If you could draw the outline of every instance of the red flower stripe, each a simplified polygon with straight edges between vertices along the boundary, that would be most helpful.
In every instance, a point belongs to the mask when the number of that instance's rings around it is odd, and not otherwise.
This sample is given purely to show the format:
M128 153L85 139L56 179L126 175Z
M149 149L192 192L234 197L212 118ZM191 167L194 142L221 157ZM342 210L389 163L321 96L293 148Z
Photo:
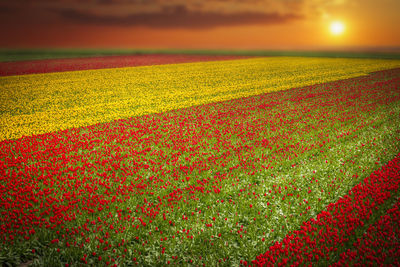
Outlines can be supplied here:
M272 245L266 253L259 256L252 263L256 266L276 266L318 264L326 265L342 248L354 243L355 250L349 249L341 255L341 260L333 266L346 266L351 263L368 262L379 265L383 264L387 256L392 257L400 255L398 235L400 227L393 231L393 225L388 223L392 221L394 225L399 226L400 221L398 208L399 201L394 208L388 211L388 216L384 217L377 223L370 227L362 240L352 241L368 222L375 211L384 206L386 201L398 194L400 182L400 153L395 158L380 169L374 172L361 183L349 190L348 194L331 204L314 219L304 222L300 229L288 234L283 240ZM399 263L398 258L391 258ZM388 232L392 235L384 236ZM396 245L393 248L387 245ZM374 251L371 247L379 249Z
M374 224L369 227L367 231L363 234L362 238L358 238L353 244L352 248L348 249L340 255L340 260L331 266L349 266L347 265L356 266L381 266L383 265L388 266L391 264L395 266L400 266L400 199L391 209Z
M115 56L90 57L86 58L76 58L54 59L35 60L7 62L0 62L0 76L18 75L39 73L58 72L81 70L128 67L170 64L195 62L223 60L229 60L249 58L245 56L214 56L192 55L162 55L150 54L148 55L137 55Z

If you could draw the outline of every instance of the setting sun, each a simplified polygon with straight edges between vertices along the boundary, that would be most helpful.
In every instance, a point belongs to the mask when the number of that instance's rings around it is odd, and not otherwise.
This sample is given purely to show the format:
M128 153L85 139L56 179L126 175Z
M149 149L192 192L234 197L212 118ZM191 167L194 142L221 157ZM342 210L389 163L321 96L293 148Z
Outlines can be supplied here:
M344 32L345 28L345 26L342 22L338 21L333 21L335 22L332 22L330 26L330 30L333 35L340 35Z

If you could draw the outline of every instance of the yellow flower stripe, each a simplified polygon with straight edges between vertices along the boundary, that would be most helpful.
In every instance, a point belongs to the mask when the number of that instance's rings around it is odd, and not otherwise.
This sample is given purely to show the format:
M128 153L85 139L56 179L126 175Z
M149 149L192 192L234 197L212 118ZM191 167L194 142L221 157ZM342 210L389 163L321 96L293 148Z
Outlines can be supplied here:
M164 65L93 70L0 77L0 140L12 139L41 133L111 121L117 119L159 112L254 95L364 75L374 71L400 67L400 61L393 60L276 57L238 60Z

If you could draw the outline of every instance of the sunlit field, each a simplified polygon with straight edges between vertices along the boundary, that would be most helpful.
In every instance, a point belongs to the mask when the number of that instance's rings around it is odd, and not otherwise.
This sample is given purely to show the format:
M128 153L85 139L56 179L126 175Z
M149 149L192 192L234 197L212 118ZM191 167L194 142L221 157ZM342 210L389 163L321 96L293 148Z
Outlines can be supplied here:
M400 149L400 60L288 57L254 57L248 58L160 65L65 71L0 76L0 263L5 265L62 266L244 266L299 265L340 266L348 264L400 265L399 221Z

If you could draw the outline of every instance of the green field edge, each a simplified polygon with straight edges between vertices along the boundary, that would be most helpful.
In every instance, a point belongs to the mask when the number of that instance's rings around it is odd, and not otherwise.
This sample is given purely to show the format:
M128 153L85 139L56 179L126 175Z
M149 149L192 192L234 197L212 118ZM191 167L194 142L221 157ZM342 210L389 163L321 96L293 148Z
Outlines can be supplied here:
M222 56L270 56L319 57L342 58L358 58L381 59L400 59L400 52L386 52L364 51L342 51L326 50L320 51L268 50L207 50L185 49L3 49L0 48L0 62L7 62L31 60L53 59L74 58L80 58L104 56L141 55L156 54L179 55L199 55Z

